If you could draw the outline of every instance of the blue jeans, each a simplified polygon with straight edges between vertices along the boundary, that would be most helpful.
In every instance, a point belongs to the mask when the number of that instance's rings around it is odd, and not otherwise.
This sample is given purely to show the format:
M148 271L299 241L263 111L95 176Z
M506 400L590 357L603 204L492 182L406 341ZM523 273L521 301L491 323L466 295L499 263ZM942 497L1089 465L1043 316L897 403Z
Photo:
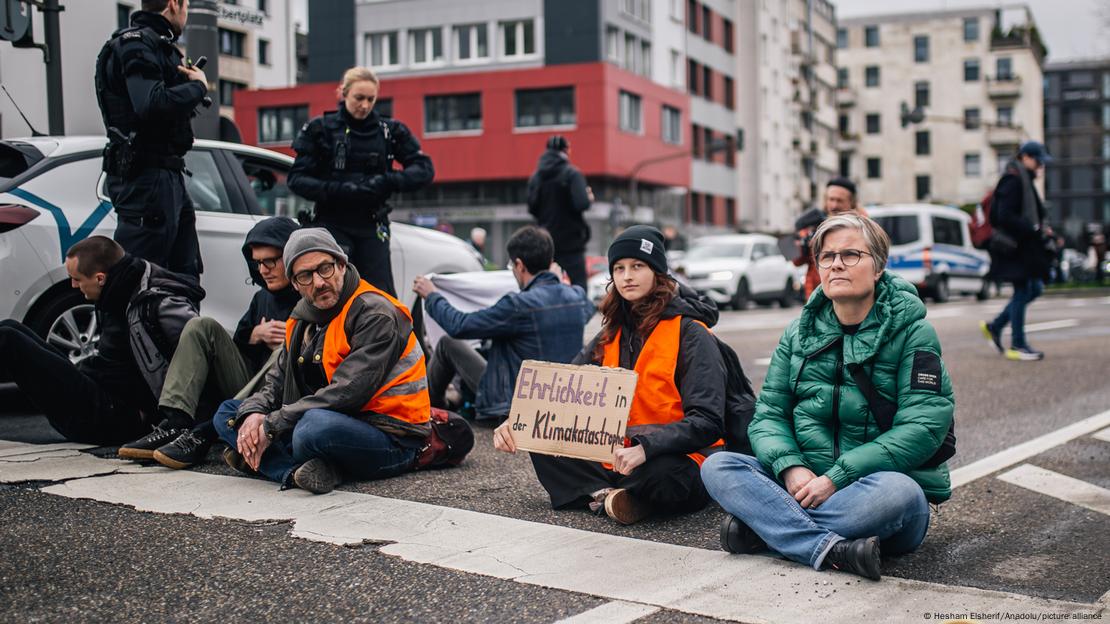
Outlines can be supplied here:
M830 548L838 541L878 536L883 554L901 554L915 550L924 539L929 523L929 508L921 487L906 474L895 472L877 472L864 477L835 493L817 508L806 510L764 469L757 458L741 454L724 452L711 455L702 466L702 479L707 490L723 509L741 520L765 541L770 548L792 560L819 569Z
M416 450L401 447L392 437L372 425L341 413L322 409L307 410L297 423L291 433L273 441L262 456L258 472L286 487L290 485L290 477L295 469L310 459L321 458L338 467L344 477L356 480L371 480L392 477L409 471L414 466ZM222 403L213 418L213 423L220 438L236 451L238 431L228 426L228 419L234 419L241 400L227 400Z
M1021 282L1015 282L1013 286L1014 292L1011 300L991 324L991 329L999 335L1008 323L1012 326L1012 333L1011 344L1013 348L1028 348L1024 330L1025 320L1026 307L1043 292L1043 281L1031 278Z

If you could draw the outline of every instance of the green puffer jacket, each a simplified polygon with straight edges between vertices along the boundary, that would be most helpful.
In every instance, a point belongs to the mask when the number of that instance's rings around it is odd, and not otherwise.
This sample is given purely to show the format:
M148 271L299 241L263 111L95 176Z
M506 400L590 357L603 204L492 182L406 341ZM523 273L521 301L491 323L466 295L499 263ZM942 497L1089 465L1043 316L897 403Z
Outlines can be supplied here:
M818 287L804 307L801 316L786 329L772 358L749 431L752 448L764 467L780 478L784 469L801 465L829 478L840 489L873 472L902 471L921 485L929 502L940 503L950 498L951 488L947 464L935 468L915 469L937 452L955 415L951 382L940 358L941 348L935 330L925 319L925 308L911 283L885 272L876 285L876 303L854 336L845 334L833 311L831 302ZM879 393L899 405L891 430L881 434L863 396L845 365L859 362Z

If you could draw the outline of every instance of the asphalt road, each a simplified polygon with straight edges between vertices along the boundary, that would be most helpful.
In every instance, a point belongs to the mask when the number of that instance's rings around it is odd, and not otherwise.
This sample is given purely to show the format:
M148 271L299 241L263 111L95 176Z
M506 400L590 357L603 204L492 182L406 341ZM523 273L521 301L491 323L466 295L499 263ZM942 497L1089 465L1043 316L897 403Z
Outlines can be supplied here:
M435 621L555 621L601 605L606 601L584 593L552 590L400 560L380 553L375 543L353 548L310 543L287 536L288 526L148 513L105 503L60 498L37 491L48 483L30 482L0 487L0 621L40 621L124 619L202 621L226 616L238 621L256 614L298 620ZM1045 296L1029 309L1030 342L1047 353L1042 363L1004 361L981 337L976 322L997 312L1006 301L958 300L929 308L956 391L958 454L950 464L955 469L1110 409L1110 292L1095 291L1086 296ZM928 538L918 553L883 561L885 576L1091 604L1110 591L1110 516L1100 511L1000 480L994 474L964 485L934 515ZM715 506L686 517L653 519L629 528L583 512L552 512L525 455L509 456L491 450L489 428L477 427L478 445L462 467L377 482L344 484L344 490L701 549L717 550L717 526L722 512ZM735 348L758 389L780 334L799 309L758 308L723 314L715 332ZM1037 454L1025 462L1110 490L1110 442L1085 435ZM0 390L0 439L44 443L59 441L41 417L9 390ZM686 613L663 610L639 621L701 621ZM212 455L200 472L231 475ZM110 457L113 449L96 449L95 454Z

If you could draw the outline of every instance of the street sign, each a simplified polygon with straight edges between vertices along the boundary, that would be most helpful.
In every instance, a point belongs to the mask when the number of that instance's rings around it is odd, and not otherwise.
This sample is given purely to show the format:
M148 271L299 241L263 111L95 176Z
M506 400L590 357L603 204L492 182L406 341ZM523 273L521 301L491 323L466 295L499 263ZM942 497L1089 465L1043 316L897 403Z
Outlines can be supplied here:
M31 7L24 4L22 0L0 0L0 39L8 41L17 42L30 36L31 22Z

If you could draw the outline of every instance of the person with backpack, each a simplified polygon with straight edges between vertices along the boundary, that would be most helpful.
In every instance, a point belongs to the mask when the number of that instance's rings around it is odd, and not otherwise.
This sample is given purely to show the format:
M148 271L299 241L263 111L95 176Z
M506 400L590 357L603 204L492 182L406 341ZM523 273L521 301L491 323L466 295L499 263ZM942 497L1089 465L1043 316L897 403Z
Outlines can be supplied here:
M722 547L732 553L754 553L769 549L818 570L833 568L876 580L881 576L880 554L910 553L923 542L930 520L929 503L940 504L952 495L946 461L954 450L952 431L954 400L950 381L941 358L940 342L914 286L884 269L891 241L876 221L857 215L841 215L824 220L810 243L822 283L783 335L771 361L748 433L753 455L728 452L711 455L702 466L702 477L709 493L727 513L721 528Z
M547 140L545 152L541 155L536 170L529 180L527 188L527 201L529 213L550 233L554 241L554 259L570 277L572 283L587 290L587 273L585 259L585 251L591 232L583 216L593 200L592 193L580 171L569 162L570 145L564 136L554 135Z
M349 256L364 280L393 296L397 294L393 279L390 252L389 199L394 192L416 191L429 185L434 177L433 164L407 126L399 121L381 118L374 109L379 90L379 80L370 68L354 67L345 72L339 91L341 98L337 111L327 112L305 124L292 145L297 155L288 175L288 186L294 193L315 202L314 226L327 228ZM394 170L394 162L401 164L402 170Z
M707 455L723 448L727 378L726 366L716 340L708 328L717 322L716 306L668 276L663 234L653 226L635 225L622 232L607 250L612 279L600 309L603 318L601 331L572 363L626 368L638 372L638 380L629 415L626 447L617 450L613 466L589 461L531 453L531 458L538 479L549 495L554 509L589 508L627 526L655 514L689 513L703 508L710 500L699 475L699 467ZM494 448L511 453L517 451L506 422L494 431Z

